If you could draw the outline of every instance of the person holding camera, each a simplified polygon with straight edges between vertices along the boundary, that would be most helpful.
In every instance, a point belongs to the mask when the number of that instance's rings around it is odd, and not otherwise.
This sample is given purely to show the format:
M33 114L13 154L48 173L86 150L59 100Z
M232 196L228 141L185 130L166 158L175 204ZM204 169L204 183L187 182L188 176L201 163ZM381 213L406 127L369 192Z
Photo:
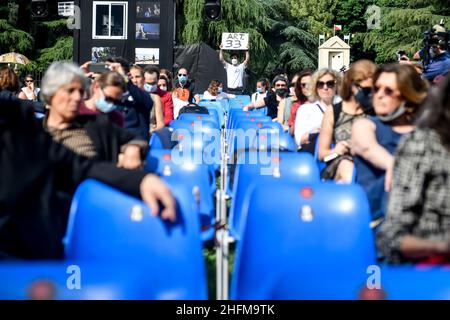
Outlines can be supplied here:
M432 82L436 77L441 75L444 76L450 71L450 55L447 51L448 45L448 35L446 29L440 25L433 26L432 32L426 32L426 44L425 48L415 53L414 58L415 60L424 59L424 71L422 77Z

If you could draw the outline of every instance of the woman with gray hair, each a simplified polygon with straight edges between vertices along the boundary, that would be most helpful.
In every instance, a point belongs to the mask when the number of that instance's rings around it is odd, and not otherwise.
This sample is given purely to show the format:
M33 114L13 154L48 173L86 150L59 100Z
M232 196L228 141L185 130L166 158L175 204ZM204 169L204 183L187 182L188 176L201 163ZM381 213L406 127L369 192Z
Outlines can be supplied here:
M54 140L64 145L78 154L99 161L105 161L114 163L121 167L132 169L140 168L147 149L147 142L111 122L106 114L79 115L80 108L87 85L87 80L83 73L75 64L67 62L56 62L49 67L42 81L42 97L50 110L43 121L44 127Z
M341 79L338 73L334 70L325 68L318 71L313 74L310 84L310 95L309 100L314 102L304 105L298 109L295 124L295 140L298 146L302 151L314 153L315 145L321 127L324 114L328 109L332 109L334 104L338 103L342 100L336 95L337 88L340 84Z

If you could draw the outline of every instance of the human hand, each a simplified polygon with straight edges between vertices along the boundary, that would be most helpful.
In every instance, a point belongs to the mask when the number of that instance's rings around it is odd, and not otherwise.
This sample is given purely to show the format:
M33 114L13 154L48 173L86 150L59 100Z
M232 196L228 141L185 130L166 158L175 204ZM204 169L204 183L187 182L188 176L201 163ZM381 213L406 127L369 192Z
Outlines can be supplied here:
M119 155L118 163L118 167L122 167L128 169L139 169L141 168L143 164L141 158L141 150L139 146L133 145L128 145L122 154Z
M89 72L89 67L92 63L92 61L88 61L86 62L80 66L80 68L84 73L88 74Z
M174 198L169 188L160 178L153 174L149 174L145 176L140 185L140 190L142 199L150 206L151 210L153 216L157 216L160 210L159 202L165 207L161 212L161 219L165 220L176 221L176 203Z
M347 141L339 141L335 146L333 151L339 155L343 155L349 153L350 149L350 145L349 144Z

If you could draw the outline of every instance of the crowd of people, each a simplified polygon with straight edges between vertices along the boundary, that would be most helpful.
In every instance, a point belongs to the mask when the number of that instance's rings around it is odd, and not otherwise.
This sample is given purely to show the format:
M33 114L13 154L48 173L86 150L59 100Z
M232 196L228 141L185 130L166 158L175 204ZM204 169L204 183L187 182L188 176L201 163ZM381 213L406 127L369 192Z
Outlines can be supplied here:
M171 71L152 66L131 65L122 58L107 58L108 69L101 73L89 72L89 62L80 66L67 62L55 62L47 70L38 89L31 74L24 77L24 86L20 89L18 75L10 67L2 67L0 74L0 258L26 258L31 259L60 258L62 254L62 239L71 198L76 187L84 178L93 177L135 196L141 196L151 207L153 212L160 212L158 202L164 205L161 218L175 220L174 200L169 190L159 178L142 170L150 135L167 126L179 115L183 107L205 100L233 99L244 90L243 73L249 62L249 53L241 64L235 55L231 64L225 61L221 50L220 58L228 75L226 84L213 79L205 92L199 93L186 67L180 67L173 76ZM368 60L354 62L344 74L331 69L301 70L290 77L284 73L276 74L271 81L265 78L258 80L250 103L242 107L244 111L267 107L267 114L294 138L299 152L311 153L324 163L320 178L341 183L359 183L365 191L370 205L372 224L380 256L390 262L448 262L450 258L450 129L450 82L449 67L425 72L409 61L379 66ZM436 56L440 59L447 54L440 46Z

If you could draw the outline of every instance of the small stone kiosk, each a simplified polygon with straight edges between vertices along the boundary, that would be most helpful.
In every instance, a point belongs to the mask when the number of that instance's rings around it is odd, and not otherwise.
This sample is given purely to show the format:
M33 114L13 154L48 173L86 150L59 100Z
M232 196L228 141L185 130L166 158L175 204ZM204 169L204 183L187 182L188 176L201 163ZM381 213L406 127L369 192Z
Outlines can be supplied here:
M334 70L340 72L343 68L348 70L350 63L350 46L340 38L338 36L334 36L329 39L319 46L319 60L318 65L319 69L324 68L330 68Z

